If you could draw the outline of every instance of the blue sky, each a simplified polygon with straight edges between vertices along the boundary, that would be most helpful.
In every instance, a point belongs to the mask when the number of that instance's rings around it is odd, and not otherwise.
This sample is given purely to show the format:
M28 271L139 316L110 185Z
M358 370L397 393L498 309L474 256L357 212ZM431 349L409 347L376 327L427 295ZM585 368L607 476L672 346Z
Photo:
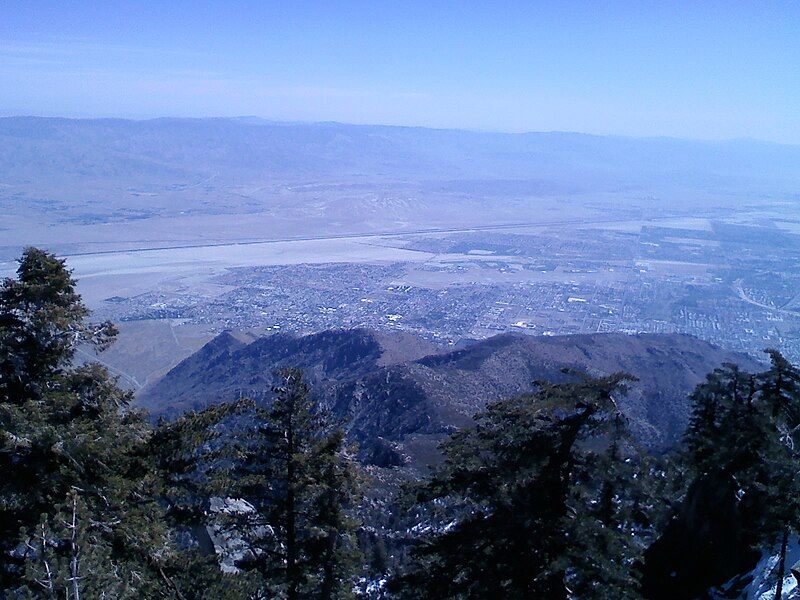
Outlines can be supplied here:
M279 120L330 120L510 131L561 130L641 136L661 135L711 139L749 137L800 144L800 2L568 2L405 2L401 1L159 2L5 0L0 5L0 113L75 116L117 116L122 117L255 115Z

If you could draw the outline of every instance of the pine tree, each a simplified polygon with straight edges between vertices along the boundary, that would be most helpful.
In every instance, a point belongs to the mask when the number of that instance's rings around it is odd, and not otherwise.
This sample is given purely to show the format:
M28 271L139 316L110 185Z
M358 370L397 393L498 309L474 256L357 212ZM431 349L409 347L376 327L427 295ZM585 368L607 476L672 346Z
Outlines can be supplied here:
M241 569L260 573L267 595L291 599L316 597L325 599L350 597L358 562L355 525L349 510L354 504L359 478L352 453L346 448L341 431L334 429L309 398L309 391L299 370L287 369L278 373L282 383L274 389L275 399L268 408L254 408L255 425L238 439L231 464L218 484L219 494L247 502L243 509L225 511L221 524L229 535L244 539L248 552L236 563Z
M50 515L44 514L31 535L26 536L27 557L24 579L28 587L16 590L31 593L36 597L81 599L110 598L139 598L145 595L157 598L158 586L129 571L131 563L117 560L113 546L114 538L104 535L104 529L112 525L107 522L100 527L93 511L81 497L79 491L75 491Z
M419 539L413 568L394 581L392 586L400 596L414 598L444 597L567 598L575 587L583 598L638 597L634 565L645 543L634 538L643 534L647 523L631 487L623 483L635 470L635 463L626 461L620 430L622 421L613 398L623 387L626 377L619 375L564 384L544 384L534 393L490 405L473 427L456 433L443 446L445 462L417 491L415 501L426 504L429 531Z
M258 587L255 578L240 574L231 574L223 571L208 534L209 518L214 475L225 463L228 424L252 410L251 402L236 402L211 406L199 412L188 412L172 422L160 421L148 443L148 455L154 464L161 483L158 500L165 508L164 517L168 525L183 542L183 549L164 565L164 571L182 598L218 600L255 597Z
M75 352L76 342L83 341L102 348L112 342L117 331L110 322L94 325L86 321L89 312L75 290L75 282L63 261L44 251L32 247L25 250L20 260L16 278L6 278L0 287L0 402L18 406L27 400L39 397L53 377L65 369Z
M777 546L784 558L789 534L798 530L800 515L800 457L795 450L800 422L800 375L777 351L769 351L772 365L769 371L756 375L743 372L735 365L724 365L713 372L692 394L693 411L685 437L683 456L676 466L685 473L687 483L675 515L655 544L647 552L646 587L653 598L697 595L753 567L762 549ZM781 559L778 577L782 580L785 561Z
M46 556L63 558L73 551L72 536L80 529L79 543L84 562L92 556L106 556L71 578L80 592L111 576L125 589L136 587L133 596L152 590L150 583L157 580L159 563L170 552L168 534L159 517L159 507L152 499L157 480L142 452L151 430L144 417L128 408L132 395L118 388L105 369L95 363L75 368L71 361L78 342L93 342L102 348L112 340L113 328L106 324L95 327L86 321L88 313L63 262L37 249L25 250L16 279L6 279L0 289L0 559L2 563L0 589L39 592L38 578L25 575ZM77 522L70 530L65 524L71 506ZM39 540L39 552L33 550Z
M689 457L690 471L696 474L696 485L706 479L720 479L731 488L741 519L742 534L754 550L774 544L783 531L793 525L798 515L797 494L797 457L794 453L794 429L799 422L800 397L797 393L797 374L779 353L772 353L772 369L756 376L743 373L732 364L719 371L722 375L722 394L716 381L711 390L704 386L698 389L701 396L710 392L717 396L716 418L718 427L705 430L691 425L687 437L691 440L703 435L708 450L702 454L692 453Z
M575 515L569 531L568 564L574 565L567 574L567 586L575 598L641 599L639 562L648 543L652 540L657 502L651 472L654 467L645 452L639 450L629 433L623 416L619 413L610 418L607 439L599 450L583 452L576 464L572 489L569 499L569 514Z
M772 476L768 484L768 496L763 521L774 526L767 529L771 532L777 530L776 541L768 537L767 542L778 542L779 559L776 577L777 581L775 599L780 600L782 596L784 575L786 571L786 553L790 534L800 532L800 371L787 360L777 350L771 349L766 351L770 357L771 365L770 369L759 375L761 398L770 417L777 443L771 445L772 452L766 457L772 470Z

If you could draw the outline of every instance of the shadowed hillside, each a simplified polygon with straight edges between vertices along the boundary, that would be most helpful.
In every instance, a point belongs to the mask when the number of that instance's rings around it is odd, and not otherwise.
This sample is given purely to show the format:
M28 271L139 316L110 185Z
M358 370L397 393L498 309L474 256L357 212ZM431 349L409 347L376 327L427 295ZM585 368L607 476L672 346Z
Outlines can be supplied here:
M541 337L506 334L473 343L466 348L448 352L406 334L381 334L365 330L342 330L297 337L282 334L262 338L248 344L225 332L169 372L163 379L142 394L138 401L155 415L175 416L186 410L243 397L267 397L274 368L292 365L303 367L318 400L347 421L351 437L363 443L378 437L406 443L408 451L424 461L434 441L456 428L470 423L472 415L490 402L529 390L535 380L563 381L571 377L561 371L568 368L596 375L625 371L640 379L619 402L638 436L649 445L661 448L676 440L686 426L689 407L688 393L712 370L724 362L736 362L749 371L759 368L756 362L745 356L729 352L689 336L649 334L645 335L605 334Z

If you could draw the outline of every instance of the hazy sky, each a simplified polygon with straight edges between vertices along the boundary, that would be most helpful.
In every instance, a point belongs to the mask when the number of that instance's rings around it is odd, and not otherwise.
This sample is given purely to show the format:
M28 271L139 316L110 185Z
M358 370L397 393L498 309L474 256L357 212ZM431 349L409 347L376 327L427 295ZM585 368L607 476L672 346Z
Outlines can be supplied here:
M133 117L254 115L281 120L327 120L500 130L563 130L631 135L663 135L700 138L752 137L800 144L800 2L646 2L531 2L418 2L386 1L180 2L163 0L156 2L3 0L0 4L0 114Z

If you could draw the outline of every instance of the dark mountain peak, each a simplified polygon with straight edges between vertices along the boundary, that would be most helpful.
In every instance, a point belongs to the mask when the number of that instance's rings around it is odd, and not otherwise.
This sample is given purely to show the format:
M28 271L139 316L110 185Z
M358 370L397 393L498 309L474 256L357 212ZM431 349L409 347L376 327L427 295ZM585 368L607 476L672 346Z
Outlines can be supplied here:
M355 330L331 330L295 338L290 342L282 344L272 344L273 352L280 361L294 360L296 364L305 370L309 379L316 381L324 379L346 377L351 371L359 372L373 368L378 364L382 351L380 344L369 331L359 329ZM264 342L268 344L272 341L268 337Z
M204 345L202 349L213 350L234 350L251 343L254 338L243 334L234 332L231 330L225 330Z
M377 332L365 329L336 329L305 335L278 333L251 340L226 330L176 366L154 385L139 394L138 402L155 414L175 415L186 410L199 408L213 403L228 401L244 396L260 397L268 393L274 382L273 372L277 369L290 366L302 368L312 384L325 386L333 382L364 376L387 365L407 362L440 350L438 346L407 333Z
M349 423L350 436L368 446L376 436L406 446L414 464L422 464L433 455L432 449L444 434L470 423L473 415L489 402L530 391L536 380L563 381L571 376L563 372L567 368L598 376L623 371L638 378L620 403L635 432L650 446L663 447L678 439L686 425L689 412L688 394L710 371L725 362L735 362L747 370L757 370L760 365L750 357L730 352L686 335L608 333L542 337L511 333L473 342L465 347L448 351L410 334L355 329L325 331L308 335L274 334L248 343L230 332L223 333L168 373L163 379L139 396L140 404L155 414L169 415L244 396L258 398L269 396L275 368L297 366L304 370L317 400Z

